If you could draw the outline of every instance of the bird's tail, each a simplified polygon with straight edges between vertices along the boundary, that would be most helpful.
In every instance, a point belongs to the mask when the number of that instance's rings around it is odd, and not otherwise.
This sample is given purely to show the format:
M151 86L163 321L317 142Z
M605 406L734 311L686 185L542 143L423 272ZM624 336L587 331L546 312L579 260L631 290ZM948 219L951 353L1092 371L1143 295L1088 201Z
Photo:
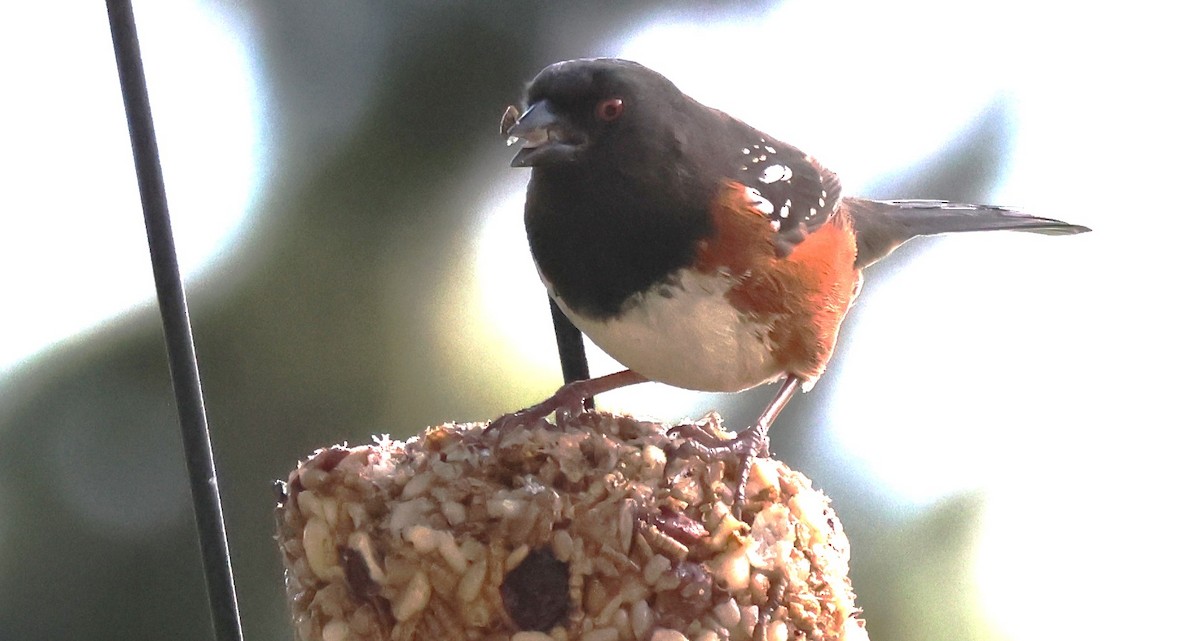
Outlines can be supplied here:
M902 200L880 201L861 199L846 199L858 241L857 267L864 267L884 257L901 244L917 236L970 231L1004 230L1021 231L1052 235L1068 235L1092 231L1088 228L1049 218L1040 217L1001 207L954 203L936 200Z

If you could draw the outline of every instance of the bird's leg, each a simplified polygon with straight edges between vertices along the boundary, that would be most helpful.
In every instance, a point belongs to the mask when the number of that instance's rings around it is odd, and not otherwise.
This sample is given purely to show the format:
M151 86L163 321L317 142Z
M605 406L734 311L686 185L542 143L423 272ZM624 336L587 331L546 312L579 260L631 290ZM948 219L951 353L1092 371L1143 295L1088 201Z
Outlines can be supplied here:
M527 425L550 414L555 412L557 422L561 424L570 418L582 413L584 401L596 395L623 387L648 381L645 377L631 370L625 370L611 374L565 384L546 400L522 410L502 416L491 422L484 432L495 429L504 430Z
M767 597L769 602L759 608L759 613L752 636L753 641L765 641L769 622L776 609L783 605L783 594L787 586L787 580L781 573L775 576Z
M773 399L754 424L740 433L734 438L723 442L699 426L681 426L672 432L677 435L682 435L690 439L681 449L698 453L707 458L733 456L738 462L738 480L735 487L732 511L735 517L741 519L741 512L745 499L746 488L753 459L765 453L768 448L767 431L784 407L800 387L800 378L789 374Z

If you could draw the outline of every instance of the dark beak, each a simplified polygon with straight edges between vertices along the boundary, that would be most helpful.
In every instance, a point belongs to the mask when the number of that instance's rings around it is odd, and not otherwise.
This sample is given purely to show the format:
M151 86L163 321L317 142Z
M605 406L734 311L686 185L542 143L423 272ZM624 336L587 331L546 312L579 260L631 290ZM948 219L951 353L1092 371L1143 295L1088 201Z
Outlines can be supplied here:
M502 133L507 136L509 146L521 142L521 148L511 162L511 167L533 167L570 162L574 161L585 141L578 135L573 135L567 124L560 119L545 101L534 102L520 117L515 117L515 108L511 107L506 112L502 121Z

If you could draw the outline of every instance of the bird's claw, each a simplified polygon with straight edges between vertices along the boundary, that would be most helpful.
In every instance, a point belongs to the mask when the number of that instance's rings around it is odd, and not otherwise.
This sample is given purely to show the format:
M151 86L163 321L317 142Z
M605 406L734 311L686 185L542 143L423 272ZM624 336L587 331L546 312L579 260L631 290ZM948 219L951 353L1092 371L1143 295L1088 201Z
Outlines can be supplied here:
M667 432L669 437L681 438L685 440L681 448L687 453L699 453L693 446L698 444L704 446L706 452L715 448L720 448L729 444L731 440L721 434L719 420L715 415L711 414L699 421L682 423L672 427Z
M766 641L768 626L775 610L783 605L783 594L788 585L787 579L781 575L776 575L771 581L771 586L767 596L768 602L759 608L759 613L752 636L753 641Z
M563 425L584 413L585 410L583 397L575 399L571 399L555 409L555 419L556 425Z
M734 488L732 512L736 519L742 520L742 512L746 499L746 488L754 459L769 453L769 442L765 428L758 424L744 430L732 439L723 439L714 432L704 428L704 424L683 424L671 429L671 436L681 436L687 440L679 446L677 452L684 455L697 455L706 459L718 459L737 463L737 482Z
M501 434L519 428L528 427L540 419L544 419L545 414L537 415L530 411L534 408L528 408L503 415L491 421L484 430L484 435L495 431Z
M769 450L769 438L754 427L747 428L733 438L723 438L710 429L706 429L711 423L687 423L675 426L667 433L671 436L680 437L686 440L679 446L680 453L698 455L708 458L740 461L745 458L765 455Z
M524 427L529 427L540 421L550 425L544 418L554 413L556 424L561 426L585 412L585 400L590 397L581 385L584 381L563 385L552 396L541 402L516 412L506 414L492 421L484 430L485 434L496 430L502 433L509 430Z

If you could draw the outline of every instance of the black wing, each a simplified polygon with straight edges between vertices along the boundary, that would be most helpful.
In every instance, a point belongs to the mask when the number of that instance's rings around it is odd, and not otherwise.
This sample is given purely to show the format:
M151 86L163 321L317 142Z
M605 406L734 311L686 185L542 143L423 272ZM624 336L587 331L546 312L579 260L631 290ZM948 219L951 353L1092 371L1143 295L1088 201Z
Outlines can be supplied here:
M732 177L746 186L759 211L769 218L777 233L774 239L776 254L781 257L789 255L796 246L831 217L841 199L841 186L837 175L821 165L809 155L791 146L751 130L752 137L745 141Z

